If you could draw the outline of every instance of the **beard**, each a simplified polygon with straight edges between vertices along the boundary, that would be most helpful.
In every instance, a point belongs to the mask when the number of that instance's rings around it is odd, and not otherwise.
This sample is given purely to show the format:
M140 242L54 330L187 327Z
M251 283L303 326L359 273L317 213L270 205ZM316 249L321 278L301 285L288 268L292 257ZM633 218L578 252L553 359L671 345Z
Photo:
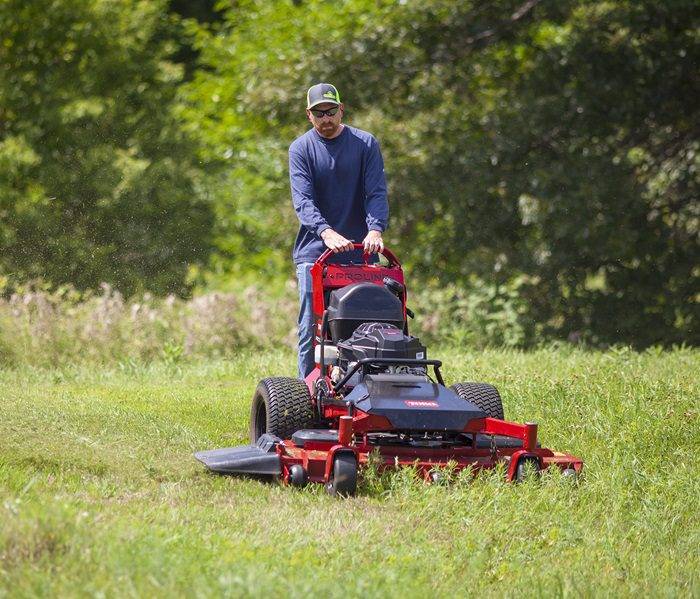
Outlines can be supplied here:
M336 134L340 126L340 123L330 122L326 122L328 123L323 123L317 128L323 137L331 137Z

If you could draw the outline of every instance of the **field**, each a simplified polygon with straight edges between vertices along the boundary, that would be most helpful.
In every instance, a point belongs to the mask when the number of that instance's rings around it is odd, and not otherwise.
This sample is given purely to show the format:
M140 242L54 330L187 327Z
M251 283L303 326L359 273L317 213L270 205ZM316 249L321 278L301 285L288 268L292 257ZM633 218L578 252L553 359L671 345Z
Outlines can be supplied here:
M447 382L484 379L500 387L508 419L539 421L542 443L583 457L586 475L576 484L555 474L519 485L505 484L499 472L431 487L414 479L411 469L380 477L372 472L362 481L358 497L342 501L327 496L320 486L299 490L266 483L211 475L190 456L194 450L238 444L246 440L249 402L256 381L263 376L294 372L292 352L244 353L230 360L142 363L131 360L110 366L81 365L51 369L20 366L0 372L0 596L309 596L601 596L700 596L700 416L700 351L588 352L563 348L530 352L434 350L432 356L444 359Z

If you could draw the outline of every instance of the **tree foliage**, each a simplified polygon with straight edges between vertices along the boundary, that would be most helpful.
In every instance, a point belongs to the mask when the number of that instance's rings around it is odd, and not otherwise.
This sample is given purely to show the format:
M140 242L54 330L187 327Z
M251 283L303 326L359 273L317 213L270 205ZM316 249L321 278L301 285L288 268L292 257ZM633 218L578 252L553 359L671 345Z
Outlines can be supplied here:
M56 283L71 282L82 288L94 288L105 279L128 293L144 287L160 292L184 290L188 264L205 258L210 244L211 212L203 188L193 143L185 136L170 110L183 70L167 58L177 49L173 22L163 3L131 0L124 2L64 0L4 1L0 6L0 169L0 267L19 281L39 277Z
M527 317L541 324L544 334L608 343L698 342L699 250L698 63L698 4L691 1L663 2L500 1L491 3L430 0L401 2L353 0L332 4L311 0L302 3L249 1L234 3L225 15L226 26L201 34L202 68L185 91L185 117L201 134L209 164L217 164L219 195L218 269L241 269L240 254L267 247L246 264L277 270L287 257L295 226L285 174L286 147L308 127L303 114L304 91L319 79L335 82L347 104L347 122L374 132L382 142L390 188L391 222L387 239L425 283L467 285L474 277L499 284L515 280L529 308Z
M505 319L519 331L508 343L529 343L541 337L583 339L595 343L700 343L700 250L699 5L691 0L499 0L492 2L441 0L249 0L145 1L5 0L0 7L0 271L22 280L38 277L91 289L104 279L123 290L185 291L189 280L220 288L232 280L289 276L291 247L297 225L289 197L286 148L308 127L303 110L305 89L321 80L336 83L346 104L346 122L375 133L383 147L390 193L391 218L386 240L408 264L413 288L439 287L444 306L485 324ZM511 307L506 315L492 312L499 305Z

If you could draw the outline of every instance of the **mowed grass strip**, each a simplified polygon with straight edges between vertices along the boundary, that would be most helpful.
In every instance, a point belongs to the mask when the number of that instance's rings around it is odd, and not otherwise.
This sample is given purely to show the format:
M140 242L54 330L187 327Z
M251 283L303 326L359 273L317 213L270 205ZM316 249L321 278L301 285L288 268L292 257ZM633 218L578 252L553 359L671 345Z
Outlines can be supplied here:
M381 477L371 472L361 483L359 496L346 500L330 499L318 485L302 490L251 480L211 475L191 457L194 451L246 442L250 397L260 377L293 372L295 357L289 352L244 353L230 361L102 367L78 366L56 370L15 369L0 372L0 596L263 596L421 596L432 595L541 596L639 595L692 596L700 595L700 484L697 457L700 452L700 352L689 350L637 353L623 349L604 353L567 350L462 352L444 348L430 353L444 361L447 382L474 380L492 382L502 391L507 419L538 421L543 444L584 458L586 475L577 485L555 473L519 486L504 483L498 471L476 477L458 476L448 485L424 485L409 469Z

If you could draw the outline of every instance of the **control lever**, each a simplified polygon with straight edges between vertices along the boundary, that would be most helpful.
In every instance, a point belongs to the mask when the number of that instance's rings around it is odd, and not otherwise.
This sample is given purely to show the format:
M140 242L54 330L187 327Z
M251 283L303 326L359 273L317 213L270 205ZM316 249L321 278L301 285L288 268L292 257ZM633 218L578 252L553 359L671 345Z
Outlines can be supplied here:
M382 281L385 287L391 292L399 299L403 302L403 300L405 293L405 286L399 282L392 278L387 276L388 277L384 277ZM406 306L406 315L412 319L416 318L414 312L407 307Z
M405 292L405 286L396 280L388 276L383 278L382 282L386 288L401 300L402 300Z

